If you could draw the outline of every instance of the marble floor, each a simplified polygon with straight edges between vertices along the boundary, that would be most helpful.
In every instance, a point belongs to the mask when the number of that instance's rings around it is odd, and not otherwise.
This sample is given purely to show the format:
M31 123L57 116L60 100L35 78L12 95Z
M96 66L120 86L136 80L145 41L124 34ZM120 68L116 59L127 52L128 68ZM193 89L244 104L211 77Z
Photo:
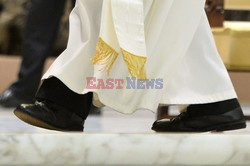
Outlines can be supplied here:
M150 130L151 126L155 119L155 115L147 111L139 111L132 115L123 115L108 108L103 108L101 116L90 116L86 122L85 127L85 133L64 133L40 129L26 124L21 121L14 116L11 109L6 109L0 108L0 165L88 165L99 166L103 165L110 166L129 166L139 165L146 166L171 165L250 165L250 121L246 129L221 133L212 133L192 134L184 133L180 134L166 133L156 133ZM243 105L245 114L250 114L250 105ZM172 114L177 113L176 108L171 109Z
M85 132L88 133L152 133L151 129L150 131L151 126L155 119L155 114L151 112L147 111L139 111L132 115L124 115L116 112L108 108L104 108L101 112L100 116L93 115L89 116L85 124ZM5 133L58 133L54 131L46 130L31 126L23 122L14 116L13 109L8 109L0 108L0 132Z
M145 110L137 112L131 115L124 115L116 112L108 108L104 108L101 112L101 116L89 116L85 124L85 132L88 133L155 133L150 129L152 124L155 120L155 114L151 112ZM0 107L0 132L3 133L57 133L53 131L46 130L31 126L23 122L14 116L13 109L5 109ZM250 121L247 123L249 124L247 128L242 130L225 132L228 133L239 133L250 134ZM243 105L243 109L245 114L250 115L250 105ZM171 111L170 109L171 114L177 114L178 112L176 108L172 107Z

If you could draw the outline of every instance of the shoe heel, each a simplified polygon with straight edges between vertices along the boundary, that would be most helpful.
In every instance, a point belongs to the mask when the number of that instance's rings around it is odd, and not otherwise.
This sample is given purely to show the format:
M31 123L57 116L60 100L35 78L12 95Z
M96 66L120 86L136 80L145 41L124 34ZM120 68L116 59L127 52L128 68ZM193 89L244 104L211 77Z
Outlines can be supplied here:
M228 131L233 130L242 129L246 128L246 123L244 122L240 122L242 123L237 123L225 125L220 127L216 129L217 132Z

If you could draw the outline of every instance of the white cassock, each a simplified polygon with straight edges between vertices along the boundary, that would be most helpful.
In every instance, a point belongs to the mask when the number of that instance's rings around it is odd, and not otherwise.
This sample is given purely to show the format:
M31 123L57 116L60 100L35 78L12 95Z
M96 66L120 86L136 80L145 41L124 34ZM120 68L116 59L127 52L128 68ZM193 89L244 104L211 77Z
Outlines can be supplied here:
M44 76L43 80L53 76L57 77L73 91L80 94L84 94L91 91L98 95L99 100L105 105L123 113L132 113L139 109L147 109L155 111L159 104L193 104L208 103L237 98L236 94L226 69L217 51L207 18L204 9L205 0L144 0L145 36L147 60L146 65L146 73L148 79L163 79L163 89L126 89L125 85L123 89L88 89L86 78L91 77L104 78L102 79L113 78L125 79L131 75L126 65L120 52L108 75L104 72L100 70L100 66L92 64L91 60L96 52L96 46L99 36L101 20L102 0L78 0L70 16L70 31L67 49L59 56ZM134 19L134 15L128 14L122 16L117 14L114 18L125 22L123 26L130 20ZM115 1L130 1L128 0L112 0ZM129 8L128 6L122 6L121 8Z

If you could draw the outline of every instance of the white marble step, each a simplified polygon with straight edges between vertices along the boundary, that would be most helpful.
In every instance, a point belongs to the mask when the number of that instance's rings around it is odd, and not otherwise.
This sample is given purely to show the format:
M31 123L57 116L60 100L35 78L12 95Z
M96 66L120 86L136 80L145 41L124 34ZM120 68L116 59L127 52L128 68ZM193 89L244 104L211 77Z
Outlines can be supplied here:
M0 109L0 166L5 165L18 165L22 166L31 165L39 165L43 166L48 165L67 165L114 166L128 166L189 165L250 165L250 127L243 130L234 131L222 133L186 134L157 134L150 130L151 125L155 119L155 115L150 112L140 111L132 115L123 115L106 108L103 111L102 116L90 116L87 121L85 127L85 133L61 133L38 128L25 124L14 116L11 109ZM250 107L244 107L244 110L249 111Z
M250 135L214 134L125 134L107 134L103 133L99 134L81 134L77 133L61 134L0 134L0 165L88 165L95 166L108 165L117 166L121 165L126 166L135 166L139 165L146 166L171 165L250 165Z

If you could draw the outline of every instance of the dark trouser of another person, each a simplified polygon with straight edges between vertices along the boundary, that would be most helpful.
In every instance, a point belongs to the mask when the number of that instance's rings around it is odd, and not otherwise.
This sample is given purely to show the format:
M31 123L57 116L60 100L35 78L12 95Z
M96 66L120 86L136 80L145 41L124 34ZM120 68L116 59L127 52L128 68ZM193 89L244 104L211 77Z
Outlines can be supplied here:
M25 27L23 44L22 53L22 64L21 64L18 76L18 80L11 85L0 97L0 105L7 107L15 107L22 103L32 103L36 92L39 85L45 61L47 56L51 54L53 44L56 38L57 33L59 28L60 21L63 14L65 4L65 0L32 0L31 3L31 8L30 8Z
M3 8L3 6L0 2L0 12L2 12Z

